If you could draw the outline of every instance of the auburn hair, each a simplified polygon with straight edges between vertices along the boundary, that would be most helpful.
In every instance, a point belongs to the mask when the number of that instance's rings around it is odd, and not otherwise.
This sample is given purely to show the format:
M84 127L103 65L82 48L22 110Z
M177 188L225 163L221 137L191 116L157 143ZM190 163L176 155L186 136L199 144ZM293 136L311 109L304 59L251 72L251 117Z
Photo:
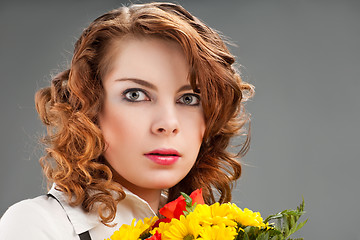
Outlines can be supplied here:
M180 6L172 3L149 3L121 7L104 14L92 22L84 31L76 43L70 68L60 73L52 79L51 86L39 90L35 96L36 109L42 121L47 127L47 135L42 139L46 146L46 154L39 160L49 183L55 183L58 190L66 194L71 205L81 205L85 211L97 210L103 223L108 224L115 218L117 204L126 196L121 186L112 180L113 175L103 156L106 145L98 124L98 115L102 107L104 95L102 79L108 68L111 43L125 36L162 38L177 42L183 49L189 65L189 80L194 92L200 92L206 127L201 147L195 164L185 178L168 190L168 201L172 201L179 196L180 192L190 193L197 188L202 188L205 202L210 204L216 201L227 202L231 200L231 191L234 181L241 176L241 164L235 159L248 151L250 137L244 125L249 121L249 116L244 109L243 103L254 94L254 86L243 81L233 65L235 61L234 56L230 53L220 35ZM238 154L231 153L227 148L233 135L244 134L246 138Z

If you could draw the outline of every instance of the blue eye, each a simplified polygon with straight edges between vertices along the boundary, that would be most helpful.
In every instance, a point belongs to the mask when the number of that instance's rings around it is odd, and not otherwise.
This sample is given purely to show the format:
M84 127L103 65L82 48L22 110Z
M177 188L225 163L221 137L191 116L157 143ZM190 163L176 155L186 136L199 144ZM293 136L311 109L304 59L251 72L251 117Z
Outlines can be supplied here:
M143 90L139 89L128 89L123 92L124 99L127 101L132 102L148 101L149 99L149 98L145 92Z
M178 102L182 104L192 106L196 106L200 105L200 96L196 94L192 94L188 93L190 94L185 94L179 98Z

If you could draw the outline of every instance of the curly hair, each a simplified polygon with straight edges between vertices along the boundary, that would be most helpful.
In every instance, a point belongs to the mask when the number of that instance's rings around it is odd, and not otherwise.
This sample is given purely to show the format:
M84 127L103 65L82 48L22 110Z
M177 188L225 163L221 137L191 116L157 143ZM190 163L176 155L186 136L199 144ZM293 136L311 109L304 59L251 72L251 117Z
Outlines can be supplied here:
M206 203L230 201L233 182L241 176L241 165L235 158L245 155L249 147L250 137L244 125L249 121L249 115L244 109L243 103L254 94L254 86L243 81L233 65L235 61L219 34L192 15L181 6L170 3L148 3L115 9L97 18L84 31L76 43L73 57L70 68L58 74L52 81L51 86L39 90L35 96L36 108L42 121L47 127L47 135L42 139L46 146L46 154L39 160L49 183L55 183L57 188L68 196L69 204L82 206L85 211L97 210L102 222L108 225L115 217L117 204L126 196L120 185L112 180L113 175L103 156L106 145L98 124L98 114L102 108L104 93L102 78L108 69L111 53L109 49L113 41L128 35L139 37L158 37L176 42L182 47L190 67L189 80L194 92L200 92L206 127L202 143L196 162L185 178L168 190L168 201L173 201L182 192L189 193L198 188L203 188L203 194ZM227 151L231 138L241 133L247 136L238 155ZM216 200L216 193L220 198Z

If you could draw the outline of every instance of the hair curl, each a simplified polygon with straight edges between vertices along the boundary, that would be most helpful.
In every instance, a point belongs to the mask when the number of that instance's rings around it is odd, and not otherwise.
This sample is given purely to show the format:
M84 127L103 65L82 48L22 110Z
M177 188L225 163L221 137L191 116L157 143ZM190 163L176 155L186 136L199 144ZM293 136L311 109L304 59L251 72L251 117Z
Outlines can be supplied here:
M108 49L112 42L127 35L138 37L158 37L178 42L186 55L190 68L189 79L194 91L200 91L206 126L203 141L195 164L185 178L176 185L168 190L168 201L172 201L178 196L180 191L188 193L198 188L203 188L204 200L209 204L216 201L214 190L219 194L219 202L231 201L232 182L241 176L241 165L236 160L236 156L227 150L231 138L236 135L245 131L244 126L249 120L249 115L245 112L243 103L254 94L254 86L243 81L233 66L235 60L217 32L207 26L179 5L168 3L148 3L150 4L134 5L113 10L94 20L82 34L76 43L73 57L70 68L58 74L52 81L51 86L38 91L35 96L36 108L42 121L47 127L48 134L42 139L47 146L45 156L39 160L49 183L54 182L59 190L67 194L70 205L81 205L86 212L96 208L102 221L106 225L115 218L117 203L123 199L125 195L120 185L112 181L112 173L102 154L105 150L105 142L98 126L98 114L101 110L104 94L102 83L102 77L107 70L109 57ZM248 151L250 136L245 133L247 137L238 155L243 156Z

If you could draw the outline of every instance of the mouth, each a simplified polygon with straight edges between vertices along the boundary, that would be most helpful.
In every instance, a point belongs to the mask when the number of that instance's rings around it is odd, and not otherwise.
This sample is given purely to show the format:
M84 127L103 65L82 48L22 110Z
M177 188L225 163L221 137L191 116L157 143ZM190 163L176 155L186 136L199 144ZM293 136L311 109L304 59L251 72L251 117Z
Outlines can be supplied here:
M181 156L176 150L172 149L157 149L143 155L145 155L145 156L155 163L161 165L170 165L175 163Z
M144 154L147 155L162 156L179 156L176 154L166 154L154 153L150 153L148 154Z
M155 150L154 150L150 152L145 154L146 155L163 156L176 156L180 157L180 155L176 150L172 149L157 149Z

